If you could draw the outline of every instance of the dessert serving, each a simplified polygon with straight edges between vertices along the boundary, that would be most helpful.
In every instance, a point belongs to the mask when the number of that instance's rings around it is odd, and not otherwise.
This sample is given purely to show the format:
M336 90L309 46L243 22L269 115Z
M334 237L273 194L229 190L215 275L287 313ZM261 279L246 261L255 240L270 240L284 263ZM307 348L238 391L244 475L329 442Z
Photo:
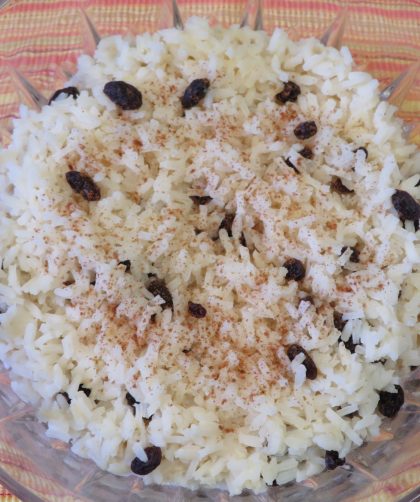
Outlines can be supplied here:
M2 224L0 286L0 358L10 371L13 390L24 400L34 405L50 436L68 442L76 454L93 460L99 467L119 475L140 475L145 483L224 488L236 495L246 488L260 493L268 486L305 478L345 464L348 452L379 434L384 417L394 418L404 404L403 379L419 364L420 250L420 153L407 142L392 106L379 100L378 81L354 67L349 49L326 48L314 38L292 42L280 28L270 34L241 27L210 27L205 19L191 18L183 30L170 29L130 38L115 36L102 39L94 56L79 57L78 70L66 87L56 91L39 113L22 107L9 147L0 152L0 216Z

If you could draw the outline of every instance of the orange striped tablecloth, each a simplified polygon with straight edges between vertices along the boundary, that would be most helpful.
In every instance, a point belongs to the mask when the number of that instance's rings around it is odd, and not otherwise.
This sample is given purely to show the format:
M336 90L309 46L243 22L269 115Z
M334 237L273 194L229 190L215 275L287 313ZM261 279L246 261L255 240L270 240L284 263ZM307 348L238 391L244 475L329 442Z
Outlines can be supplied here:
M13 495L14 494L9 493L7 489L0 485L0 501L3 502L19 502L19 499Z

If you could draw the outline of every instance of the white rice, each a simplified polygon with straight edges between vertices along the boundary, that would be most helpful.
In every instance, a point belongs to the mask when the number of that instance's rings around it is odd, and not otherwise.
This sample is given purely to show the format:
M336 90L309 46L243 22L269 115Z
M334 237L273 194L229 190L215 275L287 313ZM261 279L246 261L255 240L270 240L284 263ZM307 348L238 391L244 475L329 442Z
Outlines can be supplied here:
M146 461L145 446L161 446L164 461L143 482L226 488L233 495L246 488L261 492L269 483L303 479L323 471L325 450L337 450L341 457L379 432L382 417L376 410L379 389L392 390L420 360L418 348L420 293L420 243L411 221L403 228L390 200L396 187L420 199L418 151L406 142L392 106L379 101L376 79L353 68L349 49L324 48L315 38L293 42L278 28L271 36L245 28L210 28L205 19L191 18L183 31L171 29L127 39L116 36L101 40L94 57L82 56L71 83L81 90L78 100L63 96L38 113L22 107L10 147L0 153L0 214L2 231L0 285L0 358L10 370L13 388L22 399L36 406L50 436L70 442L73 451L115 474L128 475L133 457ZM143 93L143 105L139 110L122 112L102 93L105 82L124 79ZM72 192L64 177L70 166L91 176L102 190L102 200L88 203ZM202 103L183 114L179 98L194 78L209 78L211 88ZM291 364L285 352L290 343L298 343L309 352L319 371L316 380L308 380L300 355ZM160 308L161 299L146 291L149 272L164 280L173 297L174 311ZM274 96L288 79L298 83L302 92L296 103L276 104ZM285 259L292 257L305 262L306 276L302 282L286 281ZM292 129L304 120L315 120L319 132L305 143L296 139ZM218 240L212 240L226 212L236 212L231 239L223 229ZM356 194L344 197L330 191L331 177L339 176ZM204 305L208 314L198 320L187 313L188 300ZM360 263L352 263L341 247L361 245ZM333 327L333 310L342 311L347 322L342 334ZM209 205L193 206L189 195L210 195L213 199ZM337 341L341 337L359 342L354 355ZM313 148L313 160L298 155L303 143ZM125 397L127 390L138 402L135 416ZM299 175L283 162L286 156L300 170ZM130 259L130 274L117 262ZM368 150L368 158L354 150L362 146ZM78 389L80 384L92 391L89 397ZM300 301L310 293L316 304ZM248 247L239 244L242 231ZM385 365L372 362L385 358Z

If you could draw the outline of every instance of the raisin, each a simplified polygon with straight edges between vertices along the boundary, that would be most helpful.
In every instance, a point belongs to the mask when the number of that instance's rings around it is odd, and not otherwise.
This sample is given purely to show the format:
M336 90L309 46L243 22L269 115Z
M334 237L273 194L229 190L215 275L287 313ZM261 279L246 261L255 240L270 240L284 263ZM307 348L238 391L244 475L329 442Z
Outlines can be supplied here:
M350 256L349 260L354 263L359 263L359 259L360 253L357 248L349 246L346 246L341 249L341 255L348 249L350 249L352 252Z
M232 226L235 216L235 214L226 214L219 227L219 231L223 229L225 229L226 230L229 237L232 237Z
M155 279L147 286L147 290L155 296L159 296L165 301L161 306L162 310L169 308L173 309L173 301L172 296L166 285L164 281L159 279Z
M59 392L58 394L63 396L66 401L70 406L71 403L71 399L68 394L67 392Z
M243 232L241 232L241 235L239 240L240 244L244 247L247 247L247 244L245 236Z
M280 104L284 104L289 101L292 102L296 102L298 97L301 93L301 88L295 83L290 81L285 83L282 91L275 95L276 102Z
M334 320L334 326L338 331L342 332L347 322L346 320L343 320L343 314L339 312L335 311L334 312L333 316Z
M345 457L344 459L340 458L338 452L333 450L329 451L326 451L325 456L325 465L327 470L334 470L336 467L341 466L345 464Z
M290 258L282 265L287 269L286 280L292 280L299 281L303 279L305 275L305 267L303 263L299 260L294 258Z
M84 176L84 183L81 192L80 192L83 198L88 201L96 201L100 200L101 196L100 190L98 186L96 184L90 177L86 176Z
M80 193L83 187L84 181L84 177L80 172L76 171L68 171L65 176L66 176L66 180L67 182L70 186L76 193Z
M133 409L134 417L136 414L136 409L135 405L138 404L139 404L132 395L128 392L127 392L125 397L126 397L127 404Z
M331 183L330 184L331 190L337 193L342 194L349 194L354 193L354 190L352 190L345 186L342 181L339 177L334 177Z
M334 326L338 331L343 332L344 328L347 323L347 321L343 320L343 314L340 313L336 311L335 310L333 316L334 322ZM346 349L350 351L350 352L354 354L356 346L360 344L359 343L355 343L351 335L348 340L344 341L341 336L340 336L338 340L338 343L343 342Z
M208 196L203 196L193 195L195 196L190 196L190 198L193 202L194 203L198 205L205 205L212 201L212 197Z
M302 123L295 127L294 132L294 133L297 138L302 140L307 139L313 136L317 133L317 127L315 122L313 121L306 121Z
M100 200L101 196L100 189L92 179L92 178L77 171L69 171L65 174L67 182L70 186L76 193L80 193L85 200L90 201L96 201Z
M196 79L191 82L186 89L181 99L181 104L184 109L189 109L197 105L205 96L208 90L210 83L208 79L204 78L205 79Z
M147 461L141 461L138 457L134 458L131 464L131 468L132 472L141 476L146 475L150 473L154 470L160 465L162 458L162 453L161 448L154 446L144 448L147 457Z
M368 152L366 148L364 147L358 147L357 149L353 150L353 153L355 153L359 151L363 151L365 156L365 159L369 158L368 157Z
M285 158L284 160L287 166L291 168L298 174L300 174L299 170L296 167L290 160L289 158Z
M303 149L299 151L299 154L303 157L307 159L313 159L313 151L308 147L304 147Z
M142 95L140 91L134 86L123 81L111 81L106 83L103 90L104 94L115 104L119 107L124 110L135 110L139 109L142 105Z
M73 98L74 99L78 99L77 98L80 94L79 90L75 87L71 86L69 87L63 88L56 91L54 93L49 100L48 105L49 105L58 98L61 94L65 94L68 96L72 96Z
M420 206L417 202L408 192L400 190L396 190L392 197L392 203L399 216L402 221L409 220L414 221L420 219Z
M317 375L317 368L313 360L305 350L304 348L297 344L293 344L288 347L287 351L287 355L291 362L296 356L301 353L305 354L305 358L302 363L306 369L306 377L311 380L316 379Z
M89 397L91 393L91 389L84 387L83 384L80 384L77 391L85 393L86 396Z
M415 187L419 187L420 185L420 177L418 181L415 186Z
M131 268L131 261L129 260L119 261L118 265L122 265L125 266L125 272L130 272Z
M391 418L395 417L404 403L404 391L400 385L395 385L397 392L393 393L385 391L379 391L379 398L378 409L381 414L387 417Z
M206 316L207 312L205 308L201 304L195 303L189 301L188 304L188 311L193 317L198 318L203 318Z

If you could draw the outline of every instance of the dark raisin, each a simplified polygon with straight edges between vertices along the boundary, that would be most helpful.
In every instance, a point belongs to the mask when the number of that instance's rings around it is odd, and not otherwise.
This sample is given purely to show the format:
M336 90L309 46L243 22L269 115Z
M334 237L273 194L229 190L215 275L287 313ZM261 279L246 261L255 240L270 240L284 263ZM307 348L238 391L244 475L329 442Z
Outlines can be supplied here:
M134 110L139 109L142 105L142 95L140 91L134 86L123 81L112 81L105 84L103 91L106 96L115 104L119 107L124 110Z
M68 96L72 96L74 100L75 99L78 99L77 98L80 94L79 90L75 87L71 86L69 87L63 88L56 91L54 93L49 100L48 104L50 105L53 101L57 99L61 94L65 94Z
M391 418L395 417L404 403L404 391L400 385L395 385L397 392L393 393L385 391L379 391L379 398L378 409L381 414L387 417Z
M415 186L415 187L419 187L420 185L420 177L418 181Z
M363 151L365 156L365 159L369 158L368 157L368 152L366 148L364 147L359 147L356 149L352 151L355 153L359 151Z
M96 201L100 200L101 196L101 193L99 188L96 184L90 177L86 176L84 176L84 183L81 192L80 192L83 198L88 201Z
M276 480L274 479L272 483L270 484L266 483L267 487L268 486L276 487L279 486Z
M239 240L240 244L244 247L247 247L247 244L245 236L243 232L241 232L241 235Z
M325 456L325 465L327 470L334 470L336 467L341 466L345 464L345 457L344 459L340 458L338 452L333 450L329 451L326 451Z
M339 312L335 311L334 312L333 316L334 320L334 326L338 331L342 332L347 322L346 320L343 320L343 314Z
M208 196L199 196L193 195L195 196L190 196L190 198L195 204L200 205L205 205L212 201L212 197Z
M138 404L139 404L132 395L128 392L127 392L125 397L126 397L127 404L133 409L134 417L136 414L136 409L135 405Z
M155 279L147 285L147 290L155 296L160 296L165 302L161 306L162 310L168 308L173 309L173 301L172 296L166 285L164 281L159 279Z
M295 127L294 132L294 133L297 138L302 140L307 139L313 136L317 133L317 127L315 122L313 121L306 121L302 123Z
M416 371L418 367L419 366L410 366L410 371Z
M354 193L354 190L352 190L345 186L342 181L339 177L334 177L330 184L331 190L337 193L342 194L349 194Z
M92 179L92 178L77 171L68 171L65 176L67 181L70 186L76 193L80 193L85 200L90 201L96 201L100 200L101 196L100 189Z
M348 249L352 250L349 260L354 263L359 263L359 259L360 253L357 248L345 246L341 250L341 255Z
M299 260L294 258L290 258L282 265L287 269L286 280L292 280L299 281L303 279L305 275L305 267L303 263Z
M232 237L232 226L235 216L235 214L226 214L219 227L219 231L223 229L225 229L226 230L229 237Z
M67 182L70 186L76 193L80 193L83 187L84 181L84 175L77 171L69 171L65 174L66 180Z
M303 157L307 159L312 159L314 155L313 156L313 151L308 147L304 147L303 149L299 151L299 154Z
M299 170L295 167L295 165L291 162L289 158L285 158L284 160L287 166L291 168L298 174L300 174Z
M306 377L311 380L316 379L317 375L317 368L313 360L305 350L304 348L297 344L293 344L288 347L287 351L287 355L291 362L296 356L301 353L305 354L305 358L302 363L306 369Z
M131 268L131 261L129 260L119 261L118 265L122 265L125 266L125 272L130 272Z
M417 202L408 192L400 190L396 190L392 197L392 203L402 221L409 220L414 221L420 219L420 206Z
M91 389L84 387L83 384L80 384L78 388L79 393L80 391L84 393L85 393L86 396L89 397L91 393Z
M66 401L70 406L71 403L71 399L68 394L67 392L59 392L58 394L63 396Z
M203 318L206 316L207 312L205 308L201 304L195 303L189 301L188 304L188 311L193 317L198 318Z
M275 95L276 102L280 104L284 104L289 101L292 102L296 102L298 97L301 93L301 88L295 83L290 81L285 83L282 91Z
M162 453L161 448L154 446L144 448L147 457L147 461L141 461L138 457L134 458L131 464L131 468L132 472L141 476L146 475L150 473L154 470L160 465L162 458Z
M154 273L147 273L147 277L150 278L154 278L158 276Z
M347 341L343 341L342 337L340 335L338 342L343 342L345 347L349 352L353 354L354 353L356 348L359 344L354 342L352 337L351 335Z
M205 79L196 79L191 82L186 89L181 99L181 103L184 109L189 109L197 105L205 96L208 90L210 83L208 79L204 78Z

